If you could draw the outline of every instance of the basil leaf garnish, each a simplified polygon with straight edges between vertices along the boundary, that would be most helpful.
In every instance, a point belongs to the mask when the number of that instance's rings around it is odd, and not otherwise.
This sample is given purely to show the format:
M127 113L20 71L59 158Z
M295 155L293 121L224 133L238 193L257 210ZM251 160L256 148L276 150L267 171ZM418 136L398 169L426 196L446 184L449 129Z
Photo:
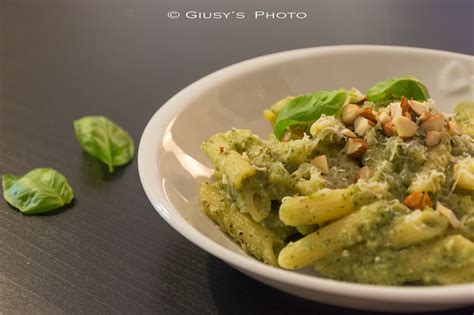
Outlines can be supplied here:
M274 125L274 134L280 140L286 129L291 126L296 125L300 127L307 128L315 121L320 118L322 114L329 115L333 115L339 112L348 98L348 93L343 90L335 90L331 91L320 91L299 96L293 99L279 112Z
M367 92L367 100L377 103L380 102L388 102L394 100L399 100L403 95L408 99L412 99L419 101L425 101L429 99L429 93L427 89L419 80L412 76L405 76L403 77L394 77L378 83L371 87Z
M4 174L2 177L3 197L9 204L18 209L25 214L35 214L44 213L61 207L71 202L74 197L73 190L64 176L55 170L50 168L37 168L20 177L10 174Z
M134 157L134 144L132 139L126 131L106 117L100 116L87 116L73 122L77 139L85 151L94 157L107 164L110 172L114 172L114 166L120 166L129 162Z

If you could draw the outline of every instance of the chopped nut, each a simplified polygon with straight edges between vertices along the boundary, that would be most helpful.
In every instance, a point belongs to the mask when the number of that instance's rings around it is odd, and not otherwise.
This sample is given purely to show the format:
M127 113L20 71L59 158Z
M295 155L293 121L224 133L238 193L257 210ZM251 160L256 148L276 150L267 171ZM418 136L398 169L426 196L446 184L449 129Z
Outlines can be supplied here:
M350 91L350 102L353 103L359 103L365 100L366 100L366 95L362 94L363 93L359 90L355 88L352 88Z
M456 216L452 210L446 207L439 202L437 202L436 209L441 215L445 216L448 220L448 221L453 228L459 228L463 225L462 224Z
M373 123L377 123L377 119L373 111L369 108L364 108L360 114L360 116L364 117L369 120L373 122Z
M409 115L410 106L409 106L407 98L404 96L401 97L400 106L402 110L402 115L405 116L406 116L408 112Z
M384 124L390 121L391 119L389 114L385 112L383 112L377 117L379 122L382 124Z
M397 133L400 137L407 138L414 136L418 128L418 126L412 121L408 118L403 116L399 116L399 117L394 118L392 122L396 129Z
M394 136L396 133L395 127L391 121L388 122L383 124L382 126L382 130L385 135L389 137Z
M452 136L456 135L460 135L461 133L459 126L455 121L449 121L447 124L447 129L449 134Z
M444 125L444 118L443 114L437 114L430 117L424 121L421 125L422 130L426 132L431 131L440 131L443 129Z
M341 133L346 136L350 138L357 138L357 136L354 132L349 129L346 128L342 130Z
M414 100L411 100L408 102L412 110L419 116L423 114L424 113L429 113L429 105L426 103L419 102Z
M389 105L390 107L390 115L392 118L393 119L400 116L403 116L403 112L401 106L399 102L394 102Z
M362 139L358 138L349 138L346 144L344 149L346 154L351 157L360 158L364 155L368 148L368 146L367 142Z
M409 111L404 112L404 117L409 118L411 120L412 120L412 116Z
M436 146L440 141L442 137L442 133L437 131L428 131L425 140L425 145L429 147Z
M375 126L375 124L369 120L364 117L360 116L354 121L354 129L355 133L359 135L359 136L363 136L367 131Z
M329 172L329 167L326 155L320 155L311 160L311 163L320 169L323 174L328 174Z
M343 122L347 125L349 125L353 124L356 118L358 117L362 110L361 107L355 104L349 104L344 107L344 108L342 112L342 118Z
M356 175L355 181L357 182L358 180L363 179L367 179L371 177L372 173L372 172L368 166L363 166L363 167L359 169L358 173Z
M432 207L432 202L430 197L428 193L424 192L413 192L404 199L404 204L413 210L419 209L423 211L426 206Z
M420 124L422 123L432 116L429 112L423 112L419 117L417 120L417 123Z

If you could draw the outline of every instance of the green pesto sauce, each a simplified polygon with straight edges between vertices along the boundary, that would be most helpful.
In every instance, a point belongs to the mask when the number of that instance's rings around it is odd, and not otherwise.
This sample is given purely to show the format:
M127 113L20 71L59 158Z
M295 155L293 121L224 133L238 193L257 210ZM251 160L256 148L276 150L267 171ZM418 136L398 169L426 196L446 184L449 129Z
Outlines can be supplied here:
M329 247L335 244L344 244L343 248L315 261L314 269L329 278L353 282L390 285L423 285L474 282L474 192L457 188L453 168L457 160L474 155L474 103L467 102L457 106L454 118L462 127L463 135L449 135L445 132L439 144L428 148L425 143L426 134L419 130L412 139L402 139L397 136L387 137L381 131L380 126L368 130L363 138L368 144L368 149L361 160L349 157L343 152L346 140L340 131L346 127L339 118L322 117L313 136L296 134L289 135L283 143L272 136L267 140L263 140L248 130L235 129L215 136L202 145L207 149L219 143L220 153L224 156L231 150L239 153L256 171L254 175L244 179L241 189L235 187L226 179L224 167L216 162L216 183L213 189L226 198L216 201L209 191L201 194L201 208L249 253L258 259L274 264L280 250L290 242L295 242L308 235L318 235L322 228L334 222L293 226L286 225L279 217L279 209L283 198L295 196L310 196L318 191L320 197L326 196L320 189L347 189L340 199L353 201L351 205L341 207L353 207L358 211L363 212L367 219L348 229L340 229L336 238L324 240L324 246ZM434 208L438 202L449 208L462 223L461 227L455 228L443 221L445 230L431 237L416 242L412 245L396 245L392 243L395 219L401 221L412 213L403 203L411 191L419 187L428 192ZM245 214L245 220L253 220L253 235L237 226L225 212L226 207ZM325 154L330 172L324 173L312 162L314 158ZM359 170L366 165L371 171L369 177L355 183ZM273 253L264 252L262 243L273 241ZM425 221L426 227L435 230L439 225L439 221ZM270 109L277 114L288 100L284 100ZM374 103L366 102L363 108L374 108ZM304 204L299 211L310 211L309 206ZM317 248L316 244L308 244L309 249ZM263 233L260 239L255 230Z

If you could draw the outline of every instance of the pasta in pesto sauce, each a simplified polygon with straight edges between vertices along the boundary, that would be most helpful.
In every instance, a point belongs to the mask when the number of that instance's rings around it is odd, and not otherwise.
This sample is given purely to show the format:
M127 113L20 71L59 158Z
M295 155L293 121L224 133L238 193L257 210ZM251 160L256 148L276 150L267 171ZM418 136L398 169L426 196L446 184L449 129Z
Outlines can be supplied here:
M390 285L432 285L474 282L474 103L469 101L458 103L452 116L438 111L425 86L414 77L404 76L377 83L364 94L357 89L322 91L283 99L264 111L264 116L274 127L274 133L265 140L245 129L235 129L213 135L202 144L202 149L215 166L214 180L202 184L200 190L200 204L203 211L248 253L267 264L292 270L310 267L325 277L351 282Z

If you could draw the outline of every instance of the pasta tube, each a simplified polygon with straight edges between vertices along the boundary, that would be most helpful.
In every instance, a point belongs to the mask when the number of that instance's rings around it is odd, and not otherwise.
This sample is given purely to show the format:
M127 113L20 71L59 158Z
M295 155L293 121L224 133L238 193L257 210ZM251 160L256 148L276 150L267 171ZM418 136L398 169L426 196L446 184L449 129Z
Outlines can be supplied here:
M215 184L203 183L200 189L200 203L206 214L213 220L236 241L240 244L243 249L265 263L277 266L277 254L284 245L284 242L277 236L252 219L249 215L240 212L238 208L228 199L219 184Z
M472 268L474 264L474 244L469 240L459 235L451 235L422 245L412 246L399 250L384 248L369 249L364 244L356 245L352 248L332 254L316 262L315 266L316 270L326 276L336 279L362 283L394 285L415 284L421 285L434 284L444 284L474 281L474 273Z
M278 262L281 267L288 269L299 269L313 264L318 260L334 252L353 245L366 239L372 230L377 228L377 225L383 224L388 222L392 219L395 212L391 210L395 209L388 201L378 201L362 208L358 211L334 222L308 235L293 243L289 243L280 253L278 258Z
M437 280L435 281L440 284L450 284L463 283L472 282L474 279L474 263L470 263L472 264L467 264L461 267L453 268L448 268L448 269L432 275L433 278Z
M226 181L238 189L242 188L244 180L256 175L256 170L247 157L239 152L243 150L248 142L253 142L249 140L258 141L249 130L233 130L225 134L217 134L211 137L200 146L209 159L211 160L222 175L223 180Z
M407 215L395 218L388 232L388 243L395 248L399 248L414 245L434 238L445 233L449 225L448 220L436 211L426 209L423 211L417 210Z
M357 191L354 186L346 189L333 189L335 190L326 189L320 190L309 196L288 197L283 199L280 209L280 218L285 224L293 226L319 224L340 218L354 211L355 210L354 199L354 195Z
M254 221L260 222L264 219L267 218L271 210L271 202L269 194L264 189L261 185L256 182L246 183L242 190L238 190L228 187L230 194L237 204L241 212L250 214Z
M412 279L421 278L426 283L437 283L441 281L445 283L451 279L455 279L451 274L474 264L474 243L460 235L452 235L430 243L420 247L410 247L402 252L401 267L405 269L410 273ZM470 281L474 281L473 273L471 271L470 276Z

